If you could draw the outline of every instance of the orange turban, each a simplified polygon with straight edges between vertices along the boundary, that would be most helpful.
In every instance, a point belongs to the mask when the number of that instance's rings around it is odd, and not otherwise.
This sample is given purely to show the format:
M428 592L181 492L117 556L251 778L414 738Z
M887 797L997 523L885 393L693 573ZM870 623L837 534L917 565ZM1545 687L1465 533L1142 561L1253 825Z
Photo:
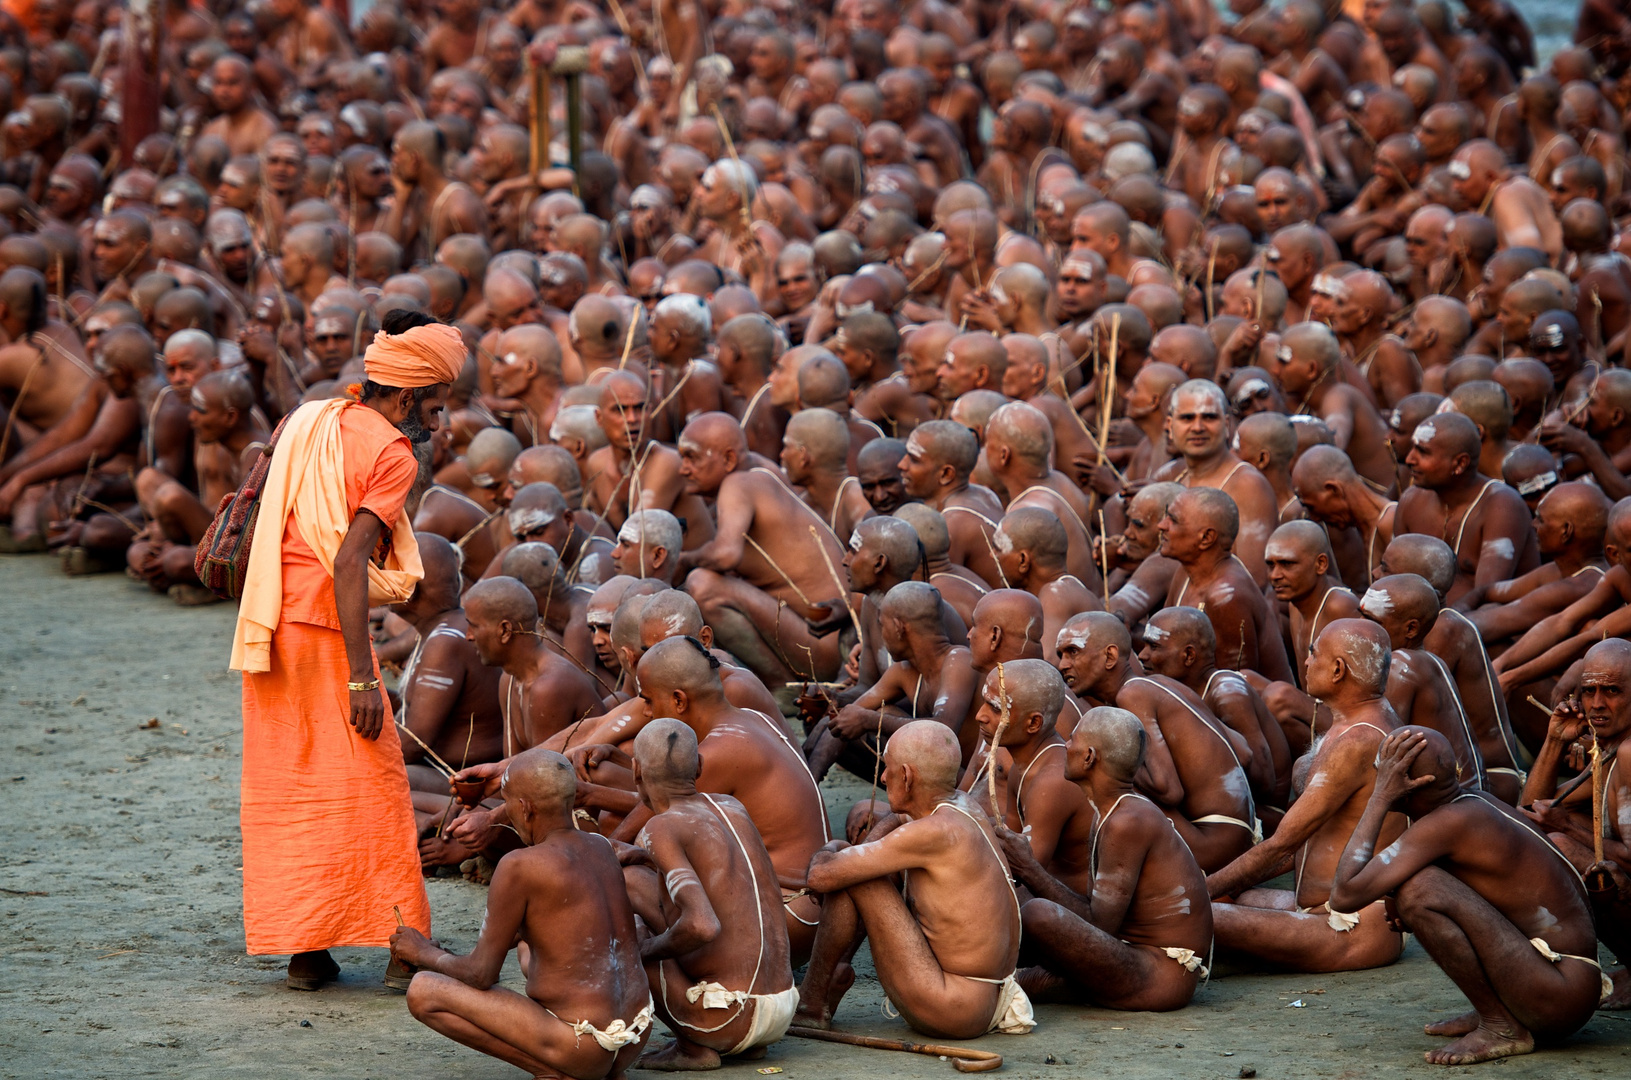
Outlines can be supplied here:
M367 378L380 385L406 389L451 383L462 371L468 355L463 336L453 327L440 323L413 327L398 336L379 331L366 351L364 361Z

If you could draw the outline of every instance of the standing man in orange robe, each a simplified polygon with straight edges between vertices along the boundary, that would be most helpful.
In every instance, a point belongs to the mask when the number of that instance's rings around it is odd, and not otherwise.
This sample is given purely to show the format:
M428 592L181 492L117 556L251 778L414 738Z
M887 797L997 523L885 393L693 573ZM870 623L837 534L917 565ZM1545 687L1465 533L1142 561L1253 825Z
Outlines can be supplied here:
M241 793L245 934L249 954L291 954L286 985L312 991L337 977L339 968L327 950L336 946L387 946L398 920L428 935L431 915L422 881L407 776L389 704L381 689L368 626L369 606L407 600L423 571L405 504L419 470L411 444L422 443L438 428L449 385L465 366L466 350L458 331L407 311L390 314L365 357L366 377L359 400L312 401L292 413L279 434L262 494L230 665L243 673L244 748ZM413 972L387 968L386 984L405 990Z

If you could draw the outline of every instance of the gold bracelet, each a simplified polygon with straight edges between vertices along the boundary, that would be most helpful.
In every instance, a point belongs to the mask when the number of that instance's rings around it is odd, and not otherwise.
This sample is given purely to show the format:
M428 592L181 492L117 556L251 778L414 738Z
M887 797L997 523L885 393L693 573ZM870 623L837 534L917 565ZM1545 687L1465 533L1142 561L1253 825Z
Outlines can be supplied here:
M348 691L355 692L366 692L377 690L380 686L380 680L377 678L367 682L347 682Z

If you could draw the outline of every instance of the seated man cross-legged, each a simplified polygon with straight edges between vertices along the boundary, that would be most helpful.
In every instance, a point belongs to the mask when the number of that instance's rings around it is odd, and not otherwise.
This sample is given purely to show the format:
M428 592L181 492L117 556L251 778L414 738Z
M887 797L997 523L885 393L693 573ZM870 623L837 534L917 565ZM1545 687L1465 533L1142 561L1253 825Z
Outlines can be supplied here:
M999 832L1018 879L1036 896L1022 906L1026 958L1040 965L1021 971L1021 982L1032 994L1126 1010L1154 1011L1181 1008L1189 1002L1206 971L1204 963L1212 941L1212 907L1203 901L1206 880L1189 849L1162 811L1134 789L1133 778L1143 764L1148 737L1137 716L1117 707L1091 708L1077 724L1065 756L1065 773L1095 805L1098 820L1089 848L1092 865L1087 894L1078 893L1047 872L1031 853L1025 838L1006 829Z
M603 837L576 830L571 815L576 786L573 767L559 754L538 748L512 758L501 788L512 824L526 846L503 856L494 872L480 938L469 956L443 951L410 926L397 930L390 941L394 958L420 968L408 989L408 1007L415 1018L450 1038L540 1076L595 1080L622 1076L638 1057L649 1033L653 1009L637 943L635 920L615 854ZM506 956L519 941L527 994L495 986Z
M853 846L835 840L816 853L810 866L809 886L824 895L810 967L802 986L798 1023L828 1028L839 1003L854 981L853 956L867 940L883 991L913 1029L937 1038L970 1039L994 1031L1020 1035L1035 1027L1029 1000L1014 978L1020 943L1020 905L985 813L969 796L955 790L962 755L955 735L943 723L921 719L899 728L885 746L883 780L894 815L875 827L868 842Z

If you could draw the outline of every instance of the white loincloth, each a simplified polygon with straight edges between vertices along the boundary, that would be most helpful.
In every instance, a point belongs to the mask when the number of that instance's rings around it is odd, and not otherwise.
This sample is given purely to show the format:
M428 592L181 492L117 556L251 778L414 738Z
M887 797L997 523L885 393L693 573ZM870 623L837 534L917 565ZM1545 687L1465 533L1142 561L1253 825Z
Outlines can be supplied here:
M1262 842L1263 838L1261 824L1257 822L1249 823L1243 820L1224 814L1213 814L1193 819L1192 824L1197 825L1201 824L1220 823L1235 825L1245 830L1251 835L1254 845Z
M1563 954L1555 951L1541 937L1530 938L1530 944L1534 946L1541 955L1554 964L1563 959L1572 959L1585 963L1598 970L1601 983L1600 1003L1607 1001L1613 992L1613 984L1608 975L1602 973L1599 961L1594 958L1571 954Z
M603 1031L587 1021L568 1022L549 1009L550 1014L568 1025L573 1031L579 1044L583 1035L590 1035L603 1050L614 1054L627 1046L638 1042L650 1025L653 1017L653 1001L648 997L647 1005L629 1022L620 1019L614 1020Z

